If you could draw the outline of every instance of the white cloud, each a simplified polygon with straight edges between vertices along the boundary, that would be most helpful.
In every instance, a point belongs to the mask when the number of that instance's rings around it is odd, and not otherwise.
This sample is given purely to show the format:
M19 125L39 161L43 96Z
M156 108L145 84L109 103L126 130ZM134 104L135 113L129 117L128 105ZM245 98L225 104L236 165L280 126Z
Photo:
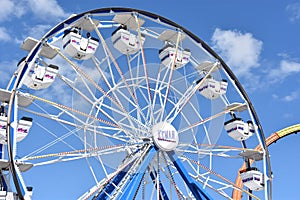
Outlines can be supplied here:
M0 88L6 88L6 87L16 68L18 62L17 60L14 60L10 61L2 61L0 64L0 72L1 76L0 83Z
M272 94L272 99L278 101L289 103L293 101L297 101L299 99L300 95L300 91L298 90L294 91L293 91L286 95L285 96L280 94Z
M272 94L272 98L275 100L277 100L279 98L277 94Z
M26 7L24 3L24 1L10 0L0 0L0 4L2 8L0 14L0 22L7 20L11 18L11 16L21 17L22 16L26 13Z
M0 41L10 41L11 39L10 35L7 31L5 27L0 27Z
M286 102L290 102L295 100L298 99L299 95L299 93L295 91L290 94L282 98L282 100Z
M38 39L39 39L44 35L51 29L51 25L43 24L38 24L34 26L27 26L27 24L24 28L26 35L23 36L25 40L26 37L32 37Z
M295 62L286 60L282 60L280 66L280 68L284 74L290 74L296 72L300 72L300 63Z
M295 73L299 73L300 71L300 63L294 61L283 59L280 63L280 67L276 69L271 70L268 74L268 78L273 82L281 81L282 80L288 76L293 74Z
M11 20L13 16L19 18L26 14L31 13L35 15L35 19L44 20L42 21L50 22L57 21L66 18L70 16L70 14L66 13L65 12L62 7L58 4L56 0L21 0L23 1L15 0L0 0L1 9L0 16L0 22L7 21Z
M14 11L13 11L15 16L19 18L23 16L25 13L26 15L27 10L26 6L27 7L23 1L16 1L15 5L14 6Z
M254 38L251 33L242 33L236 30L223 30L216 28L212 37L213 47L216 51L220 53L221 56L227 64L231 67L235 74L239 76L246 76L250 73L251 69L259 66L259 58L262 48L263 42Z
M10 15L13 13L14 6L14 2L10 0L0 0L0 4L2 8L0 14L0 21L2 21L6 20L9 16Z
M52 21L56 21L57 19L66 18L69 16L57 2L56 0L28 0L28 3L33 13L41 19L43 20Z
M36 19L40 19L44 21L51 22L55 21L60 20L63 18L66 18L70 16L70 14L66 13L56 0L21 0L23 1L15 0L0 0L1 9L0 16L0 22L6 21L7 20L11 20L12 16L19 18L28 13L31 11L36 17Z
M289 15L289 19L291 22L295 22L295 21L300 19L300 3L296 3L292 4L289 4L286 8L286 10L290 16Z
M293 113L285 113L284 115L283 113L283 118L286 119L294 119L295 118Z

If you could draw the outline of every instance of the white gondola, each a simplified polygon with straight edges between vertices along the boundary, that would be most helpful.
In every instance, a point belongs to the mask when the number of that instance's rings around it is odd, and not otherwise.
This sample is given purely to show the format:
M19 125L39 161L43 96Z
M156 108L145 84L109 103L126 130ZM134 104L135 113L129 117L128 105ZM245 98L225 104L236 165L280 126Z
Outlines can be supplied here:
M137 52L140 48L140 45L138 36L132 33L124 27L122 26L121 26L113 32L112 35L111 39L114 46L117 50L124 54L133 54ZM145 39L144 35L141 35L141 42L143 46L143 42L144 44Z
M240 171L240 176L244 185L251 190L256 191L262 190L264 187L263 174L255 168L251 168L246 170Z
M17 136L16 141L18 142L22 140L27 136L32 125L32 118L27 117L23 117L19 120L17 130Z
M99 40L90 36L88 32L87 37L83 37L79 31L79 30L74 28L74 29L65 31L62 41L63 43L63 48L66 53L70 56L78 60L86 60L92 57L96 51L98 47L99 43Z
M209 99L214 99L218 98L222 95L226 93L228 84L226 80L224 80L218 81L212 78L208 78L204 80L200 88L199 89L200 93L205 97ZM200 80L196 82L198 83L202 80Z
M159 51L159 57L160 59L162 64L166 66L170 66L170 65L174 60L174 59L176 52L176 48L172 46L168 45L165 46L165 47L160 50ZM174 65L175 68L177 69L182 67L188 63L190 59L191 54L190 50L187 49L183 50L178 49L177 52L176 59Z
M23 117L19 120L18 124L17 129L16 141L18 142L22 140L27 136L32 125L32 118L27 117ZM6 116L2 114L0 117L0 143L2 144L6 144L7 142L6 132L7 124L7 116Z
M7 121L7 117L3 115L1 115L0 118L0 143L2 144L6 143L6 133Z
M0 200L11 200L9 199L14 200L19 199L17 194L13 192L5 191L0 191Z
M230 137L232 137L234 140L241 141L245 140L252 136L254 133L255 132L253 123L251 121L245 122L240 118L234 118L224 123L224 127Z
M4 106L1 106L0 115L0 143L3 144L6 142L6 132L7 122L7 118Z
M34 67L31 69L27 75L24 80L24 84L28 87L32 89L37 90L48 88L54 81L58 72L59 68L59 67L55 65L51 65L51 64L47 66L41 65L37 63L36 63Z
M0 200L6 200L7 191L0 191Z

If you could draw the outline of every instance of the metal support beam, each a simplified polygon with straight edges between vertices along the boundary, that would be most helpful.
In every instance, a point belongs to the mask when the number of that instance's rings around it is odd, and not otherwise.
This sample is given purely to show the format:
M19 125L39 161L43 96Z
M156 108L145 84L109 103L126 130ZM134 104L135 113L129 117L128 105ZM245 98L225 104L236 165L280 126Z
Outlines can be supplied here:
M167 194L165 188L164 190L164 186L160 183L159 182L160 196L163 200L169 200L169 198ZM156 186L155 182L157 176L157 172L155 171L152 172L152 170L151 172L149 168L150 173L151 174L149 174L151 178L155 185L156 187L157 185Z
M118 185L122 180L125 176L130 168L133 164L133 161L132 163L128 165L125 169L119 172L105 187L98 195L93 198L93 199L98 200L109 199L109 195L114 191L116 185Z
M174 152L175 151L167 152L167 153L170 159L173 163L176 168L184 181L189 188L192 193L196 199L201 200L212 200L212 198L207 194L205 190L202 189L198 182L191 178L190 176L183 165L180 160Z
M144 175L146 170L150 163L153 159L157 152L156 148L152 146L148 153L143 160L135 174L132 175L132 178L131 178L129 183L127 184L122 193L119 197L119 199L126 200L130 200L134 199L134 196L137 189L138 189L142 179Z

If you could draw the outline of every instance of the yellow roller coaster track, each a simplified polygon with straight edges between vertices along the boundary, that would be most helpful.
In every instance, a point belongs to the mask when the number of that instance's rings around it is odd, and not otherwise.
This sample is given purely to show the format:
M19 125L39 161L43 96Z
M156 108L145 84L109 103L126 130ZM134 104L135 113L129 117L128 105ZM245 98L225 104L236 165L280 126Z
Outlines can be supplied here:
M272 144L278 140L284 137L295 133L300 132L300 124L295 124L297 125L290 126L286 128L280 130L276 132L269 136L266 140L266 145L268 146ZM239 171L246 169L246 164L245 162L238 172L236 180L236 186L237 184L238 188L242 188L243 187L243 183L240 176ZM240 200L242 197L242 191L235 189L234 189L232 194L232 198L235 200ZM255 150L260 151L262 150L260 145L256 147ZM253 160L250 160L250 166L253 162Z

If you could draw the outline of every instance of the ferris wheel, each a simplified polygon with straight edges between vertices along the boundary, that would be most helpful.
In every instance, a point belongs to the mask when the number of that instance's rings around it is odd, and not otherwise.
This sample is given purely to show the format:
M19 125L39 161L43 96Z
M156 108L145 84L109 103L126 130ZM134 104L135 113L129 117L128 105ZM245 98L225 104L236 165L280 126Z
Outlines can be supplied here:
M74 15L54 27L40 39L28 37L20 47L28 53L20 62L6 89L0 89L1 112L0 121L0 140L2 151L0 162L1 170L1 184L0 199L6 198L10 195L20 199L35 199L35 195L42 191L47 197L71 199L232 199L233 190L241 191L244 199L271 199L271 170L269 156L261 126L252 104L240 83L227 65L207 44L185 28L161 16L145 11L127 8L102 8ZM244 170L239 172L245 187L240 187L235 184L236 174L244 161L250 165ZM262 147L259 151L254 148L259 145Z

